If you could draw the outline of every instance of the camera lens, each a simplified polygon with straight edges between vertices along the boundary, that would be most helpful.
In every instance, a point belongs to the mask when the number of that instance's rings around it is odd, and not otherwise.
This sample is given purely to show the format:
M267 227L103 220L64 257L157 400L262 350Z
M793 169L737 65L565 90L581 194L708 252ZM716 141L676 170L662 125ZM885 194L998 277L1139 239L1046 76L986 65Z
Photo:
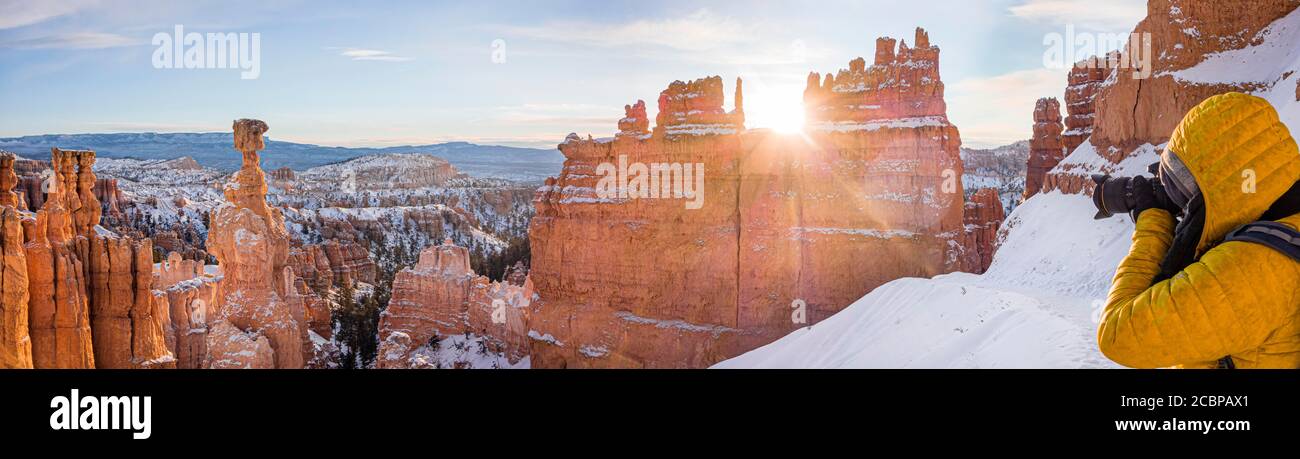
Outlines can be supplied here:
M1096 184L1093 194L1093 201L1098 210L1095 219L1104 219L1117 214L1130 212L1135 204L1131 189L1132 177L1126 177L1113 178L1107 175L1093 175L1092 178Z

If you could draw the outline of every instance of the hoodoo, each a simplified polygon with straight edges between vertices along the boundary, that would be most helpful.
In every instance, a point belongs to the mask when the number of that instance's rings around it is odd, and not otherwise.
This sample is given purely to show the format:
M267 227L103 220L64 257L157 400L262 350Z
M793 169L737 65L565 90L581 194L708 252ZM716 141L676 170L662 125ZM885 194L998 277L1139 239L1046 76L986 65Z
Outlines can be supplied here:
M242 168L231 177L224 189L227 202L215 211L207 242L208 251L216 257L224 275L223 298L212 325L214 332L208 336L209 363L216 366L265 366L267 359L244 359L228 354L259 351L267 341L273 352L274 368L302 368L304 364L304 348L308 346L308 329L303 297L294 286L296 279L291 268L287 268L289 238L281 212L266 202L267 187L258 152L265 147L262 135L269 127L261 120L241 119L234 122L234 147L243 154ZM230 335L245 334L247 339L234 339ZM235 330L225 327L222 321L228 322Z
M1030 142L1030 152L1027 162L1024 199L1030 198L1041 190L1045 175L1065 157L1065 148L1062 144L1062 127L1059 102L1054 98L1042 98L1037 101L1033 115L1034 122L1033 129L1033 136Z

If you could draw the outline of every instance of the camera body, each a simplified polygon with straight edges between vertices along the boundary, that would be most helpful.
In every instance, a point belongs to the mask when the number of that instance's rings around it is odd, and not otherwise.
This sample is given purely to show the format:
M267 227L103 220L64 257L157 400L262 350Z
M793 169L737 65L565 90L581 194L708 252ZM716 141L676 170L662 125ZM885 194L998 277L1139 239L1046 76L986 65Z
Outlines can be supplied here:
M1158 176L1160 163L1153 163L1147 169L1154 177L1139 176L1127 177L1112 177L1108 175L1091 175L1095 185L1092 201L1098 210L1093 219L1104 219L1120 213L1130 213L1136 219L1135 210L1151 208L1177 209Z

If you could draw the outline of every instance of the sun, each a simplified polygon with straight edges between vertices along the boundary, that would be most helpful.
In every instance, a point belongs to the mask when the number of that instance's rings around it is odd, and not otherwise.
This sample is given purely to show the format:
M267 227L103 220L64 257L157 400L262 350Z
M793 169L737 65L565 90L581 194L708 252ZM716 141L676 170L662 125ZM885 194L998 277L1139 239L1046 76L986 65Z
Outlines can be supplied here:
M805 120L805 110L802 100L802 88L777 88L769 86L760 89L756 87L752 94L747 91L745 95L745 105L746 123L749 128L767 128L777 132L786 133L798 133L803 131Z
M798 133L803 131L805 121L804 106L801 103L797 104L784 105L778 108L774 108L769 112L765 113L760 117L761 123L756 120L756 127L766 127L781 133Z

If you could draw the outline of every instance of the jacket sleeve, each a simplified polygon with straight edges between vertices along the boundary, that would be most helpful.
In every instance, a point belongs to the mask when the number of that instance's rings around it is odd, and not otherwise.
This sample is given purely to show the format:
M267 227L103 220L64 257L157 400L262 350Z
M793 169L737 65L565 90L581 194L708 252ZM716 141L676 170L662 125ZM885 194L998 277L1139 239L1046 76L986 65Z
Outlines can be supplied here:
M1166 210L1152 209L1139 215L1130 253L1121 263L1114 278L1098 331L1099 349L1110 359L1127 367L1154 368L1211 361L1259 347L1285 318L1293 300L1291 291L1298 281L1291 260L1270 248L1245 242L1229 242L1216 247L1170 279L1151 285L1174 236L1174 220Z

